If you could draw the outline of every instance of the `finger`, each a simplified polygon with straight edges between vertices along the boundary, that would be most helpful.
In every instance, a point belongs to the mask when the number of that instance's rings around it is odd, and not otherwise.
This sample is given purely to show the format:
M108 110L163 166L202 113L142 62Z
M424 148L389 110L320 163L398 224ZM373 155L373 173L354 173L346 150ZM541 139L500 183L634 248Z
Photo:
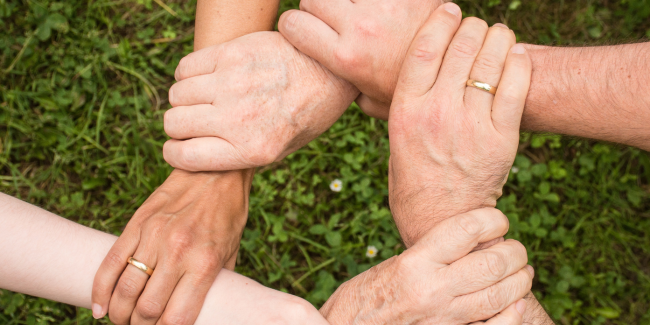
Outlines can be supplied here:
M311 14L329 26L334 30L341 31L347 17L346 13L351 12L353 8L353 3L349 0L330 0L326 1L320 0L300 0L300 10Z
M278 22L278 29L283 36L295 47L301 52L317 61L327 68L335 74L343 77L341 69L336 59L335 50L338 43L339 35L329 26L321 20L307 12L295 10L289 10L282 15Z
M450 264L460 259L468 254L480 243L486 242L507 234L509 223L507 217L497 209L485 208L468 212L445 220L437 225L410 249L405 252L423 254L425 258L441 264Z
M209 104L202 104L190 106L179 106L168 110L164 115L164 130L169 137L179 140L202 137L219 136L224 127L229 127L228 122L223 120L226 116L219 113L223 112L213 105Z
M483 45L488 29L487 24L482 20L474 17L470 17L463 20L445 55L436 87L439 93L449 96L456 93L461 94L461 100L465 90L466 84L475 61L478 54Z
M170 263L162 261L158 265L156 271L146 284L144 291L138 300L131 318L132 323L140 325L156 324L161 317L175 289L181 278L182 274L179 263Z
M93 317L97 319L102 318L107 314L110 300L118 280L127 266L127 259L133 255L137 248L140 241L140 232L138 227L133 226L129 227L130 222L123 233L114 244L100 266L95 276L92 291L92 305Z
M512 47L506 60L502 79L497 91L492 108L492 119L494 127L502 134L508 134L514 136L518 136L520 127L521 119L531 81L532 65L530 58L524 46L518 43Z
M472 251L472 252L481 250L486 249L495 245L499 243L501 243L505 241L504 237L500 237L483 243L479 243Z
M466 322L473 321L480 319L489 319L505 309L506 307L523 298L530 290L534 274L532 267L527 266L493 286L472 294L456 297L451 303L454 310L458 310L462 312L460 318Z
M184 79L172 85L169 91L169 101L172 107L183 106L188 106L204 104L210 104L214 102L216 98L215 91L218 86L218 78L216 78L214 74L206 74Z
M360 94L355 101L364 113L371 117L383 120L388 120L389 113L390 109L390 104L386 104L380 103L374 100L363 94Z
M454 35L457 31L461 20L461 10L455 3L446 3L434 11L415 37L410 47L402 67L396 88L396 94L400 94L400 96L417 97L426 94L435 83L444 56Z
M258 157L262 163L262 157L245 155L240 152L230 143L222 138L212 137L205 137L181 141L177 140L170 140L165 143L163 147L163 157L172 167L188 171L224 171L235 170L258 167L266 164L257 165L253 164ZM244 157L253 158L252 160L244 159ZM254 153L259 155L260 153Z
M489 29L484 43L477 57L470 74L470 79L476 80L490 85L496 87L499 85L507 57L511 47L515 44L516 40L514 33L503 24L497 24ZM494 95L482 90L471 87L467 87L465 93L465 103L474 108L472 111L477 113L484 121L491 118L491 111Z
M201 276L193 274L185 274L181 279L176 287L162 316L158 323L159 324L192 325L197 318L205 300L207 294L221 268L217 268Z
M520 242L513 240L508 240L504 242L483 250L472 253L448 266L444 270L452 280L447 284L450 286L450 293L457 296L464 295L479 291L489 287L502 280L510 276L525 266L528 261L526 249Z
M132 315L136 305L136 303L149 279L149 276L143 271L130 264L129 264L124 271L119 280L110 301L109 308L109 318L115 325L130 324ZM156 267L156 258L147 247L148 243L145 237L133 256L138 261L153 269Z
M183 58L181 60L175 71L175 77L176 81L181 81L185 79L202 75L210 74L216 71L219 56L223 46L218 45L216 46L211 46L189 54Z
M519 325L523 324L523 315L526 309L526 302L523 298L508 307L503 311L498 314L489 320L485 322L477 323L472 324L498 325Z

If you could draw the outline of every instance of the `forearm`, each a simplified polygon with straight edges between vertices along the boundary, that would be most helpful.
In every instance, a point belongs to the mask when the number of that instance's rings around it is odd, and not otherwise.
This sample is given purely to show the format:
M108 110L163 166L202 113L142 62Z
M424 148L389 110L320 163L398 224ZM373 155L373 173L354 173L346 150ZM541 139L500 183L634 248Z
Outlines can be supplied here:
M533 64L532 81L522 121L522 129L541 132L549 132L626 144L650 151L650 130L647 126L650 121L650 93L646 90L650 82L650 43L612 46L564 48L528 45Z
M194 49L198 50L206 47L223 43L244 35L260 31L265 31L272 30L274 25L277 14L279 4L279 0L198 0L195 28L195 40Z
M96 271L117 237L83 226L1 193L0 194L0 246L5 248L0 253L0 288L66 303L85 308L90 308L93 279ZM288 313L296 317L310 318L316 324L324 324L324 320L320 319L317 311L306 302L290 295L266 288L248 278L229 271L223 270L216 279L209 292L196 324L242 324L257 324Z

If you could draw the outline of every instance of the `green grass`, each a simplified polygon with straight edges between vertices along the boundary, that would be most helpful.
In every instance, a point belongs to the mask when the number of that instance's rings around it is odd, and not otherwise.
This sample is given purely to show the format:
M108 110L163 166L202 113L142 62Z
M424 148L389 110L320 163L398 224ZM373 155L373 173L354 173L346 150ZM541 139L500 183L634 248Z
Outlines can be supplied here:
M175 16L151 0L84 1L0 0L0 190L93 228L118 235L136 209L170 172L160 153L165 138L161 117L167 107L166 96L178 60L191 51L195 1L167 1ZM563 324L650 324L650 156L641 150L557 136L524 134L516 164L520 172L512 174L498 206L512 219L510 237L523 241L538 275L533 289L555 320ZM260 170L254 181L249 222L242 243L238 271L266 285L305 297L319 306L340 283L403 250L387 207L387 167L388 147L386 123L367 118L355 106L327 133L278 164ZM468 15L477 15L490 23L505 22L516 31L520 41L545 44L578 45L639 41L650 36L650 0L538 1L463 0L458 2ZM89 311L0 290L0 324L76 324L107 323L93 321ZM340 194L329 191L329 183L337 178L343 180L344 189ZM381 249L377 258L369 259L364 255L368 244ZM297 6L297 0L283 2L282 10Z

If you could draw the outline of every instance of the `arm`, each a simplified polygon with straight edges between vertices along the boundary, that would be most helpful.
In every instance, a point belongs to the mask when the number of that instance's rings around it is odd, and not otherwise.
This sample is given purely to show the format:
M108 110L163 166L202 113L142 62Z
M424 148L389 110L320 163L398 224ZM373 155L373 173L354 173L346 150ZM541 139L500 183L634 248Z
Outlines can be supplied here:
M10 290L87 308L91 306L91 291L94 275L103 259L117 238L112 235L88 228L1 193L0 194L0 247L8 248L0 251L0 288ZM279 319L284 324L327 324L314 307L306 301L288 294L267 288L243 276L224 269L211 285L205 301L195 324L213 324L246 325L271 324Z
M620 143L650 150L650 130L646 126L650 120L650 94L644 88L650 81L650 43L597 47L560 48L528 45L533 67L531 87L522 120L522 129L558 133ZM364 1L346 6L321 7L318 0L302 0L301 11L288 11L280 18L279 31L298 49L318 61L335 74L354 84L363 94L356 100L360 107L369 115L386 120L402 61L415 34L429 15L442 1L411 0L407 1L385 1L381 7L373 1Z
M159 318L179 320L181 324L191 324L195 319L211 284L217 276L222 267L234 269L239 244L248 213L248 197L254 169L219 173L211 172L194 173L177 169L136 213L119 239L110 251L96 275L93 290L93 315L97 318L103 317L109 312L111 320L117 324L134 324L155 323ZM279 0L252 0L244 3L234 0L198 0L195 34L195 50L230 40L248 33L272 28ZM126 261L131 256L159 271L150 278L131 266L127 266Z
M650 121L650 93L646 90L650 82L650 43L641 43L615 46L564 48L528 45L533 63L533 78L522 121L522 128L527 130L549 132L626 144L650 151L650 130L647 126Z

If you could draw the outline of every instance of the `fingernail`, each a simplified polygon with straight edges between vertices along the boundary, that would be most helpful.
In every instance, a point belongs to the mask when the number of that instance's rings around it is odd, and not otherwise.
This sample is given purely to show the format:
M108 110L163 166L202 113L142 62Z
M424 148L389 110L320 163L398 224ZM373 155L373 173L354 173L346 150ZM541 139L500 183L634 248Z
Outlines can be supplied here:
M459 16L461 12L460 7L457 5L453 3L446 3L444 9L448 12L456 16Z
M521 44L517 44L512 47L511 52L514 54L524 54L526 51L525 47Z
M518 312L522 315L523 315L526 309L527 304L525 300L522 299L517 302L515 306Z
M173 101L173 91L171 87L169 91L169 96L168 100L171 104Z
M104 317L103 309L99 304L93 303L92 306L93 317L96 319L100 319Z
M510 29L504 24L501 23L497 23L492 26L495 27Z
M532 275L530 276L534 278L535 273L534 268L530 265L526 265L525 269Z

